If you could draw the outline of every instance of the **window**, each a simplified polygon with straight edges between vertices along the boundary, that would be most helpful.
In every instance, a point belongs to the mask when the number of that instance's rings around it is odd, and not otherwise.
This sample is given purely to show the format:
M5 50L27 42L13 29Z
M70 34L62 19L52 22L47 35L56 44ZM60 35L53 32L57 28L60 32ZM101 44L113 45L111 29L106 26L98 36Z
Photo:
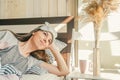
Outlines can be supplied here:
M120 56L120 10L117 12L111 13L108 17L108 30L113 33L114 36L116 36L116 39L110 42L111 50L111 55L114 56Z

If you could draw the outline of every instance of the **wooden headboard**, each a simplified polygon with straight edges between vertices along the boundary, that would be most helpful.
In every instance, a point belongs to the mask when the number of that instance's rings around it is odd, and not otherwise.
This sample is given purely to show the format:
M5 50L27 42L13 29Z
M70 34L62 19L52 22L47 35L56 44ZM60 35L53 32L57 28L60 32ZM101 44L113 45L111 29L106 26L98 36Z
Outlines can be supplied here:
M0 19L0 26L9 25L27 25L40 24L44 24L45 21L49 22L51 24L61 24L62 23L67 24L67 32L65 33L58 33L58 37L57 38L67 43L67 47L61 52L68 66L70 65L70 54L71 50L70 52L71 48L71 44L72 30L74 26L74 17L72 16L67 16L63 17L48 17L34 18L22 18L8 19Z

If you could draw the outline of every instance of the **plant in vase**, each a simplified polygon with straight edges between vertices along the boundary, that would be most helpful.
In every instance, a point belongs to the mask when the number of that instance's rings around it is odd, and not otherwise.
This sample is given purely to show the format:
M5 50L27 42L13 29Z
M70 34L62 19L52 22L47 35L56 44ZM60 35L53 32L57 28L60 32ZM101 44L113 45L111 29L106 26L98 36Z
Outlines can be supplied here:
M108 14L112 12L117 10L119 6L119 2L120 2L119 0L85 0L84 4L85 2L86 4L82 10L84 12L84 16L83 13L80 17L79 15L79 18L82 24L89 22L93 22L94 26L94 34L95 40L94 44L95 43L93 51L93 76L100 76L100 55L99 51L100 41L100 36L102 25L103 20L107 17Z

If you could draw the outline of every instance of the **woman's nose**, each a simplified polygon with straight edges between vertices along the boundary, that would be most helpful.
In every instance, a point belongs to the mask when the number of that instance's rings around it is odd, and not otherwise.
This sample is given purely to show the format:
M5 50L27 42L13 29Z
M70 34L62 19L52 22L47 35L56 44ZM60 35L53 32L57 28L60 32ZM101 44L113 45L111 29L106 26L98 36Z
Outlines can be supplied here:
M49 43L48 42L49 39L47 37L43 37L45 38L43 39L45 43Z
M44 43L48 42L46 40L46 39L43 39Z

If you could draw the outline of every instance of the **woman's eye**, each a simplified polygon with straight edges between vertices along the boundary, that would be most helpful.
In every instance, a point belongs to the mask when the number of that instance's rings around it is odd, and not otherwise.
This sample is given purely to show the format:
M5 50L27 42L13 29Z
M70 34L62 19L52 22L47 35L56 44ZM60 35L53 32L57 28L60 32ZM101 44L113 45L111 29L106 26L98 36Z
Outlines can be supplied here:
M47 36L47 32L42 33L46 36Z
M49 43L52 44L52 40L50 40Z

